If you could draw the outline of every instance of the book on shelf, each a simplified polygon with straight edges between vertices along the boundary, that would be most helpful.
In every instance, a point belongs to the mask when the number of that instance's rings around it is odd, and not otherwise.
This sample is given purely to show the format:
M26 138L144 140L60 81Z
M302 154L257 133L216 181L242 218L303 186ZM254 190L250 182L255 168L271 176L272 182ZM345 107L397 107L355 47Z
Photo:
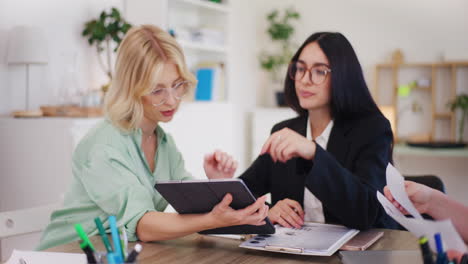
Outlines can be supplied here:
M195 89L195 95L194 99L197 101L225 101L226 97L224 82L224 69L222 64L218 63L200 63L197 68L196 73L196 77L198 81L197 85Z

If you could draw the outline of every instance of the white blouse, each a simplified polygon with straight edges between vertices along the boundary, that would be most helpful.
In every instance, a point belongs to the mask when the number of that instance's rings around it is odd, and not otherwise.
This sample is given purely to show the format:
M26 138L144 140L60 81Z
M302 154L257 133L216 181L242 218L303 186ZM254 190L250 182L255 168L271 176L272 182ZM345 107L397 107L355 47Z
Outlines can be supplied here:
M309 222L314 222L325 223L325 217L323 211L323 207L321 202L315 195L311 193L307 187L305 187L304 196L304 210L305 214L304 221ZM327 144L335 121L331 120L321 135L316 138L315 142L319 145L326 151ZM313 138L309 119L307 119L307 131L306 138L313 141Z

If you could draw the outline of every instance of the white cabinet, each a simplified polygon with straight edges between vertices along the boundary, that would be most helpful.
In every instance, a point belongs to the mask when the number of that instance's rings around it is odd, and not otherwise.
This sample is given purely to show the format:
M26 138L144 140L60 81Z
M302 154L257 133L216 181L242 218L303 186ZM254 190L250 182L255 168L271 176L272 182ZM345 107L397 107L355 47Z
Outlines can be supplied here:
M0 118L0 213L8 211L13 213L28 208L35 208L53 204L63 200L63 196L71 179L71 157L74 146L89 129L101 119L44 118L28 119ZM0 256L3 260L8 257L13 248L30 250L37 245L40 235L39 231L28 234L13 236L0 240ZM33 218L42 214L33 210L30 221L42 221ZM2 221L0 230L8 230L3 228L6 223Z
M242 150L243 138L238 135L236 131L239 125L241 116L234 105L229 103L223 103L183 102L178 112L172 121L168 123L160 124L166 131L172 135L178 148L184 157L186 168L195 178L206 179L203 167L203 163L204 155L212 152L217 149L227 152L237 160L243 160ZM237 171L239 173L243 172L245 165L241 162Z
M276 123L298 116L292 109L284 107L286 108L257 108L253 111L252 115L252 134L251 161L255 160L259 153L263 145L269 136L272 128Z
M38 206L56 201L61 198L71 178L71 157L74 146L85 133L101 119L48 118L25 119L0 118L0 173L1 177L0 194L0 211L7 211Z

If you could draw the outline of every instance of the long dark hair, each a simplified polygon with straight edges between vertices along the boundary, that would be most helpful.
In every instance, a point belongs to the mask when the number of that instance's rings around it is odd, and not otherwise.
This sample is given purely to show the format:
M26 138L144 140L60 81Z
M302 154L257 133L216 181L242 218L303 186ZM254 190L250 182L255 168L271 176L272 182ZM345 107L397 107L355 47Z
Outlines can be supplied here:
M372 114L382 114L377 106L370 93L364 78L361 66L353 48L349 41L341 33L323 32L317 32L308 37L295 54L290 61L297 61L305 46L313 42L317 42L329 61L331 69L331 112L332 116L335 120L348 119L353 119ZM285 98L288 105L300 115L307 115L307 110L301 107L297 96L294 81L287 74L285 81Z

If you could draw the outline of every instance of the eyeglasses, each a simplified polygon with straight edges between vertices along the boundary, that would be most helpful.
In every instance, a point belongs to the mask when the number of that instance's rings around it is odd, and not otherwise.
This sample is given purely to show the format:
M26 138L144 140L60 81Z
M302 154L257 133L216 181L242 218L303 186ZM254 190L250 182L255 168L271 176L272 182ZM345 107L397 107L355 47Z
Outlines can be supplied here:
M181 81L183 82L176 83L173 87L169 88L162 88L154 89L151 93L152 98L155 103L153 103L153 106L159 106L165 103L169 97L170 94L172 94L176 100L181 100L183 96L185 96L189 90L192 84L188 81Z
M331 71L326 65L317 65L313 66L308 69L307 64L301 61L294 61L289 64L288 70L288 74L291 79L295 81L301 80L304 76L306 72L309 72L309 78L312 83L316 85L320 85L320 84L324 83L328 76Z

